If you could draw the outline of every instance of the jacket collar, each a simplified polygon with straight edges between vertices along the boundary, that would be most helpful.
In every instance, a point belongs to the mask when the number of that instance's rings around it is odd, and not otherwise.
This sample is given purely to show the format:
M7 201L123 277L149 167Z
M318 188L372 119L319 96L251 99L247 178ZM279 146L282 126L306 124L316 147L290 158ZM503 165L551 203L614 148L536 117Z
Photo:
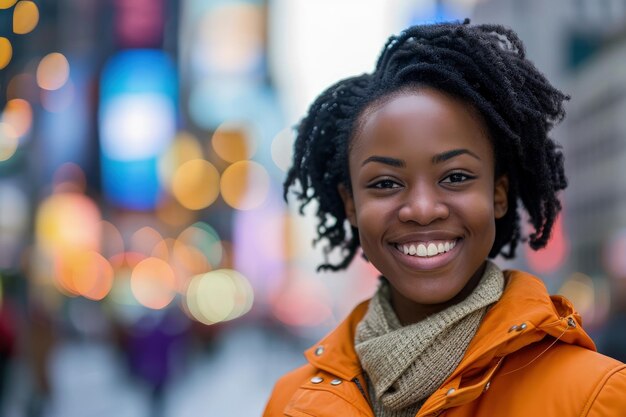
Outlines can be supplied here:
M514 271L504 271L506 285L502 297L487 313L460 364L446 382L459 381L464 373L484 368L490 375L495 369L494 364L496 359L516 351L549 335L566 343L579 345L595 351L595 344L582 328L580 316L575 312L570 302L560 295L550 297L542 281L526 272ZM368 306L367 301L358 305L346 319L333 331L305 352L305 357L314 367L347 380L351 380L363 373L354 347L354 339L356 327L366 313Z

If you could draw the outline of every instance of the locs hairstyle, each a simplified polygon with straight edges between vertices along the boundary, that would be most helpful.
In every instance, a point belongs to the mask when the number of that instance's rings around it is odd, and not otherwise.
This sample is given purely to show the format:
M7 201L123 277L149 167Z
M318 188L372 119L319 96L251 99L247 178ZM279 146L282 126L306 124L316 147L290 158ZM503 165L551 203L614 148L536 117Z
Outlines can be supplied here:
M556 143L548 137L548 131L565 116L563 104L569 97L553 87L525 56L524 45L514 32L499 25L471 25L467 19L463 22L413 26L388 40L372 73L344 79L324 91L314 102L298 127L294 150L293 164L284 183L284 197L293 188L301 211L313 200L317 201L317 237L315 241L326 240L325 255L339 248L342 258L336 265L327 260L318 269L342 270L349 265L359 248L358 229L347 227L345 212L337 187L342 184L350 190L348 155L351 139L359 126L361 116L366 108L401 92L427 86L445 92L474 106L481 114L487 126L489 136L494 146L496 175L507 174L509 179L508 212L503 218L496 220L496 236L489 257L501 254L507 258L513 257L521 237L518 201L522 203L529 215L529 222L535 230L527 237L531 248L538 249L546 245L556 217L561 208L557 193L566 187L562 153Z

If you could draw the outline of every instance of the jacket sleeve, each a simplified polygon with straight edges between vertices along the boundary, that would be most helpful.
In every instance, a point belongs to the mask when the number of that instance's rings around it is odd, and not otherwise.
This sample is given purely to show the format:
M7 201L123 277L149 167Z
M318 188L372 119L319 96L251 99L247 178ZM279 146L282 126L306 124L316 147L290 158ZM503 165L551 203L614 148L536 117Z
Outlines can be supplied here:
M588 408L587 413L582 415L589 417L622 417L626 416L626 365L622 364L606 376L595 392L588 401Z

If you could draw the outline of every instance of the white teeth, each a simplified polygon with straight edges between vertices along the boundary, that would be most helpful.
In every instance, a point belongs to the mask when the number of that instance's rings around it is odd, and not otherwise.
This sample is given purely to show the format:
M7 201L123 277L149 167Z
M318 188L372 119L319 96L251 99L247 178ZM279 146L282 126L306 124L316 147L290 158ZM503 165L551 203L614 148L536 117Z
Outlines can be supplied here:
M454 248L456 244L456 241L449 241L444 243L442 242L436 243L432 242L427 245L422 243L417 244L410 244L396 245L397 249L407 255L422 257L430 257L435 256L439 254L447 252Z

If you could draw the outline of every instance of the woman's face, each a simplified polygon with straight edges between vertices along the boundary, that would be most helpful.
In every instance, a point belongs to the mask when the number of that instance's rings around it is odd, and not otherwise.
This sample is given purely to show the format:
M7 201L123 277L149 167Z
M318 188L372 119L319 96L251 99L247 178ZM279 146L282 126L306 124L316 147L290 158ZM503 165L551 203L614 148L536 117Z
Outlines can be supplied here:
M362 248L367 258L390 282L392 289L392 303L401 321L405 323L413 322L461 300L471 292L482 274L484 264L495 239L495 220L507 213L507 177L494 178L494 152L483 121L472 106L433 89L425 88L397 95L366 110L361 117L359 128L352 141L349 159L352 193L340 188L348 219L358 230Z

